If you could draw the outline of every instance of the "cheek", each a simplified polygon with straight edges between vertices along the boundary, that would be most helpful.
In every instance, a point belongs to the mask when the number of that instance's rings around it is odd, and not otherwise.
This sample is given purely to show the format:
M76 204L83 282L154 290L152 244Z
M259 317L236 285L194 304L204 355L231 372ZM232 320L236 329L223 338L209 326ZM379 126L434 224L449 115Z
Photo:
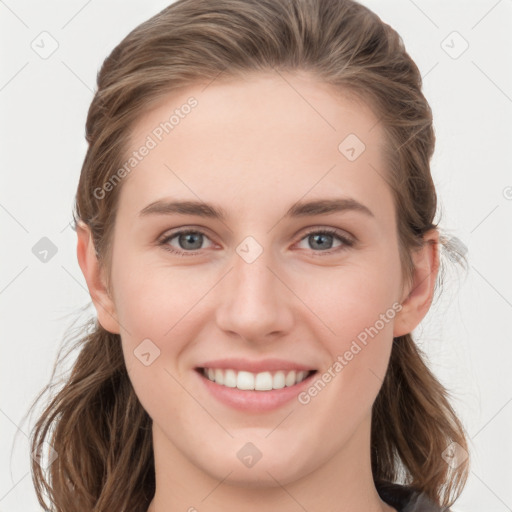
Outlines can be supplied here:
M327 351L327 365L319 375L320 383L311 390L310 397L304 397L304 402L318 394L325 407L342 415L349 410L361 418L369 409L379 390L387 368L393 340L393 324L400 307L396 300L398 285L398 267L391 262L383 260L381 266L375 262L362 264L358 269L351 268L341 269L322 282L315 280L316 285L308 290L308 304L314 305L313 310L323 325L318 327L323 350Z
M158 268L145 265L141 258L141 262L125 260L117 268L115 276L115 295L116 309L121 326L121 337L126 368L135 391L142 405L152 418L163 422L179 416L187 405L187 394L183 392L179 383L183 376L179 363L181 354L186 348L190 339L194 339L198 326L194 316L195 306L203 293L200 283L171 268Z
M333 328L337 335L327 334L323 336L322 349L328 352L327 362L311 385L298 400L307 407L311 406L322 427L318 431L318 443L327 438L336 439L336 443L340 446L348 439L355 429L371 412L372 406L382 385L386 373L393 341L393 319L397 312L384 292L381 296L376 293L373 297L363 301L339 302L341 306L331 309L331 316L325 320Z
M197 271L192 267L175 267L151 264L142 258L124 259L113 272L116 308L121 327L121 335L126 366L135 389L143 404L153 399L154 392L150 388L174 390L179 397L179 386L172 376L180 380L186 370L185 365L186 361L182 356L194 343L204 325L204 308L207 301L200 301L215 282L215 276L209 276ZM150 366L145 367L144 363L151 362ZM173 402L175 408L180 406Z
M140 257L122 261L113 273L116 309L119 319L125 330L138 336L153 337L157 339L163 339L175 325L188 315L207 289L208 280L198 272L194 271L192 267L173 267L169 265L145 263L144 259Z
M366 260L350 266L326 269L329 271L321 273L316 272L313 278L302 278L302 284L296 288L299 295L315 314L319 324L319 331L325 339L332 339L331 348L336 350L343 349L347 342L353 339L378 322L377 329L387 335L392 329L393 319L396 313L399 278L398 268L395 261L382 258L370 261ZM386 318L385 326L380 320L383 314Z

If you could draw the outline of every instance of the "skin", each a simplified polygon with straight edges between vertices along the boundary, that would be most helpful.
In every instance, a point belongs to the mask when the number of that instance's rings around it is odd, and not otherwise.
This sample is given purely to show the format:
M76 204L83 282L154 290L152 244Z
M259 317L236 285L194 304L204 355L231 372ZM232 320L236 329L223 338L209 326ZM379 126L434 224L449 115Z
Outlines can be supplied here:
M137 121L132 138L132 149L139 148L155 127L194 95L199 104L123 180L113 238L110 295L86 225L79 226L77 255L102 327L120 335L126 364L136 394L152 419L157 488L149 511L192 510L215 512L275 510L290 511L394 511L376 493L370 466L371 409L387 369L393 337L411 332L427 313L431 303L438 266L438 231L427 232L425 248L413 254L416 269L412 283L403 283L399 258L395 211L391 191L381 175L385 172L381 149L385 138L377 117L364 103L338 93L304 73L283 74L267 73L241 79L201 84L169 95ZM306 406L294 400L276 410L259 414L237 411L218 402L204 388L193 368L203 361L224 357L285 358L326 371L366 327L372 326L394 304L402 304L402 309ZM182 214L139 217L139 212L156 199L202 200L225 209L226 221ZM352 197L370 208L375 217L349 211L287 219L283 214L298 200L342 197ZM202 245L191 245L177 237L167 243L178 250L197 253L181 257L167 251L156 242L177 228L199 228L205 235ZM356 240L355 246L338 249L343 242L327 235L328 255L307 237L310 228L334 228ZM351 132L364 142L366 150L352 163L339 152L338 145ZM160 349L160 356L147 367L134 356L134 350L147 337ZM252 236L264 250L250 265L235 250L246 236ZM263 455L250 469L240 462L236 453L251 441Z

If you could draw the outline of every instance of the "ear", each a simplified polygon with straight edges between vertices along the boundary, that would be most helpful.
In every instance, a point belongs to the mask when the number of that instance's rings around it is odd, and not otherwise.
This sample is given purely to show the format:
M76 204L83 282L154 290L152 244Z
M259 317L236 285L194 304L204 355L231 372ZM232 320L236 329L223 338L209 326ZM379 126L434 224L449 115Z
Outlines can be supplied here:
M107 289L103 273L98 260L89 226L79 220L76 230L78 238L77 249L77 256L80 267L84 276L94 305L97 313L98 321L104 329L112 333L119 334L120 332L114 303Z
M402 309L395 318L393 337L398 337L412 332L425 316L431 305L434 293L434 288L439 268L439 230L433 229L424 234L424 246L412 254L415 268L411 286L410 285L402 302Z

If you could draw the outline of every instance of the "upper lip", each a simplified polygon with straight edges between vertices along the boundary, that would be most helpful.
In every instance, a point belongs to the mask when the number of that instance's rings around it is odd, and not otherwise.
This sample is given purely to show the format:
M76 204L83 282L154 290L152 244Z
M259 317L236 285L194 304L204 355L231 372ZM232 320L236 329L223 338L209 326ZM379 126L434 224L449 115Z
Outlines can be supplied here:
M255 361L241 358L228 358L203 362L197 368L230 369L238 371L247 371L253 373L258 373L266 371L271 371L284 370L289 371L293 370L298 371L310 371L315 369L310 366L304 365L290 361L274 358Z

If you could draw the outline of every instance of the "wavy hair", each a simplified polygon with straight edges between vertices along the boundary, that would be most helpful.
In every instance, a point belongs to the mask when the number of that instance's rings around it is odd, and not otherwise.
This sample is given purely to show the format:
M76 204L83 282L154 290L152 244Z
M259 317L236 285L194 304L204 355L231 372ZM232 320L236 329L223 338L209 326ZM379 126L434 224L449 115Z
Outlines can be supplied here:
M403 274L406 282L413 276L412 251L423 246L425 232L439 227L434 222L438 201L429 166L435 143L431 108L423 94L420 71L406 51L399 35L373 12L352 0L178 0L130 32L104 61L97 77L97 87L86 121L87 152L82 166L73 213L74 221L89 225L100 264L109 277L112 235L121 183L100 199L94 191L103 188L125 162L133 126L145 111L172 91L222 76L235 79L253 73L273 71L304 71L341 92L353 94L372 107L382 125L386 139L386 161L385 178L393 193ZM135 395L124 363L120 336L104 330L95 318L76 330L76 341L67 354L78 353L59 390L49 384L34 401L45 400L45 406L31 433L32 451L50 445L59 456L45 469L33 459L32 476L39 502L47 510L58 512L146 511L156 490L150 418ZM461 493L468 475L469 458L454 468L443 460L443 452L453 441L468 451L466 431L449 402L449 393L430 371L424 355L409 334L394 338L388 369L381 389L372 407L371 460L374 482L402 482L424 493L438 505L450 506ZM458 261L465 264L464 255L450 239L442 236L439 243ZM444 259L435 286L438 291L444 272ZM63 360L59 353L52 373Z

